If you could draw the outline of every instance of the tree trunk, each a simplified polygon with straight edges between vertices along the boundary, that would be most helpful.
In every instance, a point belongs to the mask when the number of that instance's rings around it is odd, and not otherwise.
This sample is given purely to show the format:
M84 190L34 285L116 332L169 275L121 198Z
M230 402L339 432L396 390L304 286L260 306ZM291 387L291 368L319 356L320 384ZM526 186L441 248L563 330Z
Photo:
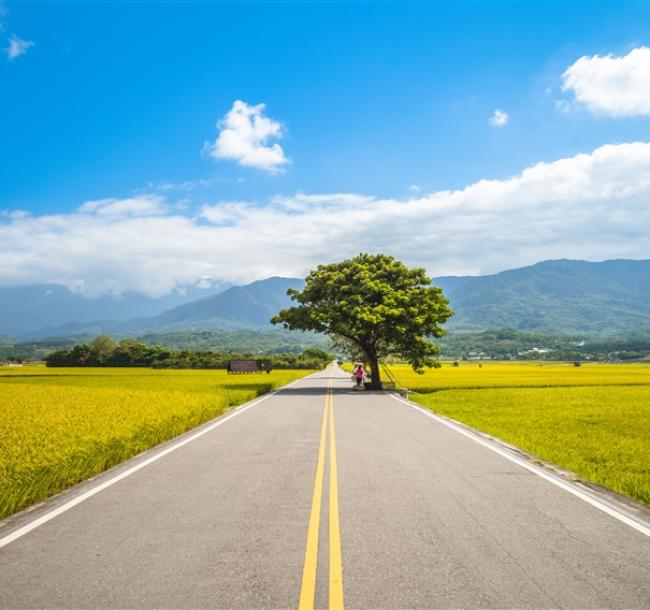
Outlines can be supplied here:
M371 390L382 390L382 385L381 381L379 365L377 356L370 353L366 353L370 367L372 375L371 376L371 381L368 387Z

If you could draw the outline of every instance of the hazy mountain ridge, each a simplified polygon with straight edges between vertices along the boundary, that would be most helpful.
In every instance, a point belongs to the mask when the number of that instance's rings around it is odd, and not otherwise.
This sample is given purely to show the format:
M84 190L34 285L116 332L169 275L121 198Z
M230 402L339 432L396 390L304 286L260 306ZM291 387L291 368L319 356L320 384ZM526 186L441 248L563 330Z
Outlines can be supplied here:
M301 289L304 285L304 279L273 277L243 286L234 286L219 294L201 299L175 308L156 317L157 324L165 326L193 321L217 322L221 321L226 324L238 324L244 327L261 327L268 326L270 318L280 309L289 305L291 301L287 294L289 288Z
M448 330L471 331L508 327L529 331L610 335L619 333L650 332L650 260L614 260L595 263L571 260L553 260L492 275L433 278L433 283L441 287L451 302L455 315L447 325ZM269 319L280 309L292 303L286 293L288 288L300 289L304 284L303 279L274 277L241 286L233 286L216 294L181 304L149 316L133 316L129 319L98 320L99 316L72 321L58 325L46 325L35 313L41 308L14 302L13 309L23 313L22 328L26 325L24 316L33 315L31 330L21 333L11 329L11 304L0 304L0 334L31 337L82 334L140 335L146 333L269 328ZM44 287L30 287L39 291Z
M441 287L450 300L455 314L447 327L454 330L480 330L509 327L518 329L551 332L613 334L643 328L650 329L650 260L613 260L596 263L563 259L541 262L534 265L487 276L435 278L433 282Z
M30 336L35 332L40 336L45 336L48 330L55 332L61 330L61 334L71 334L91 323L101 320L126 321L135 318L155 316L174 307L196 300L200 297L214 294L228 287L228 284L216 283L210 288L191 287L156 298L128 291L119 297L107 296L92 298L71 291L64 286L53 284L43 284L27 286L0 287L0 334L13 337Z
M72 322L56 327L44 327L24 334L24 338L34 338L67 335L88 335L107 334L119 336L166 332L220 330L255 329L270 328L269 319L280 309L289 305L291 301L287 294L288 288L300 288L305 284L303 279L273 277L243 286L233 286L219 293L183 304L163 312L156 316L135 318L128 320L94 320L87 322Z

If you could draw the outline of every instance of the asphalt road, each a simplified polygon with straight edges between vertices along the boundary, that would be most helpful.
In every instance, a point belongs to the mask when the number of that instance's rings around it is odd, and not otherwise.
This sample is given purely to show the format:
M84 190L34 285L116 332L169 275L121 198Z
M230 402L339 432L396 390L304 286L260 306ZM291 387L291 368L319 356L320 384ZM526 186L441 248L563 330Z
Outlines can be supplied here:
M299 382L220 423L203 426L201 436L186 435L182 447L173 442L137 458L5 524L0 530L0 608L264 608L329 607L377 608L650 608L650 536L635 528L451 428L386 395L352 392L349 377L335 368Z

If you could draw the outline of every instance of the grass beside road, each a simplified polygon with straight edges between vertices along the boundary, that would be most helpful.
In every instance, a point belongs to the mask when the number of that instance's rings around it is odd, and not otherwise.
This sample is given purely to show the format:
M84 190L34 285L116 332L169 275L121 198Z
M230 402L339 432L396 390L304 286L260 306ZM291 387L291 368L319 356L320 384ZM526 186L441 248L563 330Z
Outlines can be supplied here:
M16 512L145 450L218 416L230 407L241 404L309 373L304 370L281 370L266 374L228 376L225 371L126 369L48 369L44 367L0 368L0 518Z
M650 366L633 364L619 365L584 365L580 367L560 364L485 363L479 368L475 362L453 367L448 364L419 376L403 365L390 367L400 385L418 391L410 398L432 410L500 438L529 452L543 460L574 472L581 478L600 484L650 506Z

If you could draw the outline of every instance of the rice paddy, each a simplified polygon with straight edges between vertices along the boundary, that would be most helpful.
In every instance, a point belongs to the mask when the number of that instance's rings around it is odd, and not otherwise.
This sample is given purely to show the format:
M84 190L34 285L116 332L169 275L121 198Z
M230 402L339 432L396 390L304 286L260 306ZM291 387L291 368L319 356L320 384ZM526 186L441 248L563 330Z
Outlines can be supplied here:
M271 375L229 376L223 371L92 368L48 369L42 366L0 367L0 518L5 517L217 416L231 408L307 374L308 371L274 371ZM650 364L607 364L505 363L463 363L456 367L448 363L418 376L406 365L393 365L388 369L399 385L415 391L410 398L432 410L500 438L544 460L576 473L580 478L598 483L650 506Z
M43 366L0 367L0 518L12 514L141 452L207 421L236 406L310 373L304 370L279 370L268 374L228 376L224 370L163 370L118 368L68 369L48 369Z
M570 364L506 363L483 362L480 367L477 363L463 363L456 367L446 363L440 368L418 375L405 365L390 366L389 371L401 386L415 391L411 399L434 411L502 439L538 457L577 474L579 478L602 485L650 506L650 364L584 364L578 368Z

